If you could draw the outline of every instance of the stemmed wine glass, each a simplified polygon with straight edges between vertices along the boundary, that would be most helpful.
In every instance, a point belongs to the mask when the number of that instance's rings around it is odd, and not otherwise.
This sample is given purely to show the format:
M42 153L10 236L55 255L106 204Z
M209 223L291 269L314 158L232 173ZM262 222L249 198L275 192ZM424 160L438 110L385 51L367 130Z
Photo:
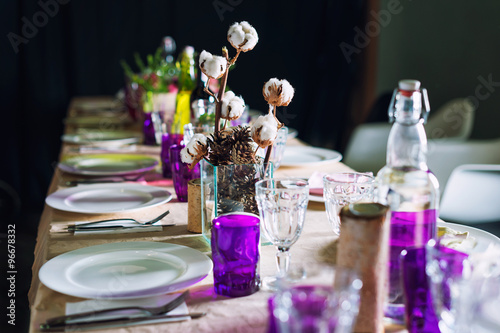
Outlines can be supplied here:
M296 178L274 178L272 179L265 179L256 183L256 199L260 215L262 227L265 235L272 244L276 246L277 250L276 256L278 269L278 273L277 277L265 277L262 282L263 289L272 290L276 290L276 279L287 275L290 259L289 248L298 240L303 228L309 196L309 186L307 180Z

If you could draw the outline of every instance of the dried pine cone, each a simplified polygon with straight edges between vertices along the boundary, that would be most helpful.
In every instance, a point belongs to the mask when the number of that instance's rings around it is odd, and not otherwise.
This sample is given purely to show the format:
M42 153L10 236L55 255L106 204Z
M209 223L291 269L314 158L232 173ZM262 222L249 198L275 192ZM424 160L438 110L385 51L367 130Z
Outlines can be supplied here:
M223 165L227 165L232 164L231 159L231 151L233 143L232 142L232 137L229 132L226 131L214 133L206 140L210 149L209 160L211 164L216 166Z
M250 136L250 131L249 127L237 126L239 127L234 128L232 137L233 143L232 156L232 160L234 164L248 164L255 163L254 153L257 148L253 142Z

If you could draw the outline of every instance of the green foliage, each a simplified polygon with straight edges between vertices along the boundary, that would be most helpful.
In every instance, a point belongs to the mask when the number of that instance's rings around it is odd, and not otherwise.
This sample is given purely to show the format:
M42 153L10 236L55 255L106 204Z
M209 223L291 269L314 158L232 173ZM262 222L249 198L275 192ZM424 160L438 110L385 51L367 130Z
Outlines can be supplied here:
M150 54L146 56L146 65L138 53L134 53L134 58L138 71L134 72L130 66L122 59L120 62L126 76L133 82L138 83L145 91L162 92L168 92L176 89L179 71L174 63L167 63L162 57L162 49L160 46L154 54Z

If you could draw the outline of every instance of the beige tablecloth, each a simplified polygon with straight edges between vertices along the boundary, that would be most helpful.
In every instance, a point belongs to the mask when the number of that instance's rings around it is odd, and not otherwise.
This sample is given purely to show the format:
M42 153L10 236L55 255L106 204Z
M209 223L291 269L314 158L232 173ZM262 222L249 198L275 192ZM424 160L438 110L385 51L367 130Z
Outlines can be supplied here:
M33 266L33 278L29 296L31 308L31 332L37 332L40 323L51 317L64 314L66 302L82 301L82 299L62 294L49 289L38 280L38 270L48 260L60 254L73 250L103 243L141 241L166 242L188 246L206 253L210 253L210 248L201 235L187 232L187 203L178 202L175 198L171 202L155 207L129 213L92 215L93 220L118 217L135 217L146 220L159 214L168 208L171 212L165 220L177 223L172 227L164 227L162 231L143 233L92 235L76 235L57 231L72 221L82 220L83 214L64 212L45 206L40 222ZM119 329L112 329L113 332L241 332L266 332L268 319L267 306L268 292L260 291L250 296L238 298L229 298L216 295L213 290L213 279L211 274L203 280L190 288L190 296L187 303L191 312L207 312L206 316L199 319L175 323L136 326ZM304 229L297 243L291 247L291 263L309 260L335 260L332 244L336 238L329 226L323 202L309 202ZM281 167L275 173L275 177L288 176L309 177L314 171L329 172L351 171L346 165L337 162L303 167ZM275 251L274 246L262 246L261 251L260 276L270 276L276 274ZM48 194L60 189L71 176L63 174L60 170L56 170ZM160 147L138 146L138 153L159 157ZM166 185L166 189L176 195L171 183L159 181L149 182L154 185ZM72 152L71 148L65 145L60 157ZM291 139L286 145L302 145L297 139ZM72 102L76 103L86 99L77 99Z

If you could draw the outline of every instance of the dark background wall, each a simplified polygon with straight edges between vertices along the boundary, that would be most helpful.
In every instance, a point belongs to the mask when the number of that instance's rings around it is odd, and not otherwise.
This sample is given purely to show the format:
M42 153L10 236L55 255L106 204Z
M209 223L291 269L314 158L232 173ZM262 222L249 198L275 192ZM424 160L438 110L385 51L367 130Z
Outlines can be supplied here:
M388 24L383 27L379 39L377 89L379 93L393 90L395 82L403 77L419 78L428 90L432 109L436 109L451 99L471 96L478 102L472 138L484 140L500 137L500 113L498 109L500 102L500 28L498 17L500 10L500 2L493 0L470 1L462 0L422 1L401 0L400 11L388 19ZM389 3L395 0L382 0L379 8L387 8ZM485 86L483 81L489 81L490 77L494 86Z

